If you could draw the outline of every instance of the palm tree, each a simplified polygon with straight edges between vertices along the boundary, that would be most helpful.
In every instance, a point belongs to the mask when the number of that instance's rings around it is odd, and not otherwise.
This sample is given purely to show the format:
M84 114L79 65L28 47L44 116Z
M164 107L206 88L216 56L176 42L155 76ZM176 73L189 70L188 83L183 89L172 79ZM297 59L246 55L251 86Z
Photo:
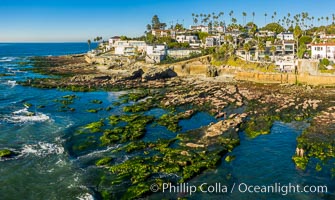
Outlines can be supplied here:
M332 14L332 24L334 25L335 18L335 14Z
M195 22L194 24L195 19L195 15L196 14L192 13L193 23L194 26Z
M252 12L252 16L253 16L252 22L254 23L255 12Z
M91 40L89 38L87 41L89 49L90 52L91 46Z
M277 13L278 12L274 11L274 20L276 20Z
M320 26L320 18L316 19L318 20L318 26Z
M328 26L329 17L327 15L326 19L327 23L326 26Z
M245 26L246 23L246 19L247 13L245 12L242 13L243 17L243 22Z
M276 45L275 47L274 45L272 46L271 47L270 51L272 52L273 60L274 62L275 60L275 59Z
M266 21L267 13L264 14L265 18L265 27L266 25Z
M232 19L233 13L234 13L232 9L229 13L230 19L231 21Z
M263 52L265 50L265 46L264 42L260 41L258 44L257 48L259 53Z
M246 58L247 63L248 61L248 57L251 46L250 46L249 42L248 42L244 44L243 48L245 52Z
M272 24L274 21L274 15L271 16L272 20Z

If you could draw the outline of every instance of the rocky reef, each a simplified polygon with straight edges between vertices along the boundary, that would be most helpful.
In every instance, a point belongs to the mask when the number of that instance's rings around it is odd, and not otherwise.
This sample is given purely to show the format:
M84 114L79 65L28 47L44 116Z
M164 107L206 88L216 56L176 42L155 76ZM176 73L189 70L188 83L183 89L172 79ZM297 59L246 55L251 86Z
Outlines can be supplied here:
M243 131L251 138L270 133L274 121L290 122L295 121L305 121L311 124L298 139L296 155L291 155L298 168L304 169L313 163L309 160L318 159L315 170L320 171L325 163L334 166L334 148L335 144L334 131L334 104L335 94L332 88L314 87L285 84L262 84L241 81L225 82L199 76L178 77L172 68L131 66L127 69L104 72L98 69L91 71L91 65L86 68L83 63L83 73L75 69L76 74L70 73L66 75L59 72L67 65L43 66L43 73L52 74L56 70L58 78L37 79L21 82L22 85L33 86L41 88L57 88L62 90L83 91L105 90L109 91L133 89L121 97L112 106L122 106L122 114L114 114L79 127L74 138L78 138L78 144L72 146L71 151L79 154L89 149L99 149L107 147L115 147L108 155L93 161L93 166L103 171L96 192L104 199L135 199L150 195L150 185L154 183L160 187L164 181L174 183L187 181L206 170L213 170L231 150L239 144L238 132ZM180 120L191 119L198 112L206 112L213 116L217 121L202 127L185 132L181 132ZM157 139L153 141L143 140L146 136L148 127L160 125L171 132L171 139ZM55 100L63 111L73 111L70 106L77 97L72 95ZM206 77L214 77L218 75L216 67L206 67ZM165 113L157 117L147 114L151 109L162 109ZM111 110L113 107L87 109L93 114L105 110ZM104 102L96 98L91 104L99 105ZM224 159L228 162L235 159L231 156ZM334 167L329 167L335 173Z

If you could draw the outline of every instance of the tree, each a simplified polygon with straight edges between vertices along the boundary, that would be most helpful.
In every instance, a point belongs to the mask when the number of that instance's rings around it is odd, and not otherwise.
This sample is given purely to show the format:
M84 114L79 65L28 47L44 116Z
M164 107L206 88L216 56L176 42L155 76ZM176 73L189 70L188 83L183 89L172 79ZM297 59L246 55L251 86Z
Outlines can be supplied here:
M160 21L157 15L154 15L152 18L152 26L151 24L152 29L160 29L161 25Z
M274 62L275 60L275 59L276 45L275 47L274 45L272 46L271 47L270 51L272 52L273 60Z
M185 29L182 24L177 23L174 28L176 30L180 31Z
M150 24L147 24L146 27L147 30L150 31L151 31L152 28Z
M257 48L259 53L263 53L261 52L265 51L265 46L264 42L260 41L259 42Z
M254 23L255 12L252 12L252 18L253 16L252 21Z
M264 14L265 18L265 26L267 23L266 24L267 13Z
M243 25L246 25L246 19L247 13L245 12L242 13L243 17Z
M87 41L89 49L90 51L91 47L91 40L90 39L88 40Z
M297 47L298 50L299 48L299 39L302 33L302 31L300 27L301 26L296 25L293 32L295 41L296 41Z
M246 57L246 61L248 61L248 57L250 49L251 49L251 44L250 46L249 42L248 42L244 44L243 48L245 52Z
M271 31L277 33L277 34L285 31L285 30L280 24L276 23L270 23L268 24L264 27L261 29Z
M229 13L230 19L232 22L232 17L234 12L233 11L232 9Z

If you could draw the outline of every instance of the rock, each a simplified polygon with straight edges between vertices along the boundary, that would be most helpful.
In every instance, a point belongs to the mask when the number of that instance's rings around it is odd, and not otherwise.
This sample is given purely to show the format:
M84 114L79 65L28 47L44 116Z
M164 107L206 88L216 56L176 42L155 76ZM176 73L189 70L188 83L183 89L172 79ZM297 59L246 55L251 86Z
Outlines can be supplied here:
M153 80L169 78L175 77L178 75L170 68L150 68L146 73L142 74L142 80L146 80L145 81L149 80Z
M203 148L204 148L204 145L202 144L188 143L186 145L187 147L196 148L200 148L198 147Z
M132 70L129 74L129 76L125 77L125 80L131 80L139 78L141 78L144 72L143 71L140 67L139 69Z

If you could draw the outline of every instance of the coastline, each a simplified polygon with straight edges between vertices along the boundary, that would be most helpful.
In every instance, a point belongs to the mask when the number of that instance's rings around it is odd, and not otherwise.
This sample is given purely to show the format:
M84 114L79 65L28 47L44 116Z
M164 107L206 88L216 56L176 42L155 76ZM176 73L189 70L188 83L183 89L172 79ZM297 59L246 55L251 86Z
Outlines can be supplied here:
M20 84L42 88L55 88L76 91L85 91L104 90L108 91L137 89L140 93L129 93L128 99L134 98L134 105L126 107L126 112L140 117L141 112L156 108L161 108L173 111L180 107L188 107L192 109L184 112L172 112L158 122L177 133L179 120L193 116L186 113L195 113L199 111L207 112L219 120L217 123L211 124L201 130L196 130L196 137L192 139L191 135L195 136L193 131L167 142L181 141L178 152L163 154L171 159L168 163L178 163L179 167L169 169L178 174L186 181L207 169L215 168L217 162L238 144L238 138L237 133L241 130L245 131L249 138L254 138L260 135L269 133L273 123L277 121L289 122L296 121L308 121L317 125L318 129L323 129L332 139L331 126L326 125L335 123L334 116L322 117L327 111L331 110L335 103L328 99L335 99L334 91L330 88L302 86L291 84L264 84L234 80L230 78L221 80L219 78L191 76L179 76L170 68L161 67L157 69L151 69L155 66L148 66L144 68L131 64L127 72L120 71L120 67L115 67L110 74L101 73L96 67L82 61L82 57L76 62L66 55L63 59L71 59L70 64L50 66L35 67L36 72L52 75L57 75L61 78L29 80ZM327 140L318 137L314 128L310 128L302 137L298 138L297 155L291 155L298 168L304 169L310 159L314 157L309 152L318 155L327 152L334 152L332 146L321 151L311 147L311 140L316 147L320 144L330 144L334 139ZM197 168L193 168L194 172L188 174L184 171L187 164L182 161L189 158L191 163L204 162L200 160L194 161L195 157L187 158L191 152L196 151L196 155L209 146L214 146L217 151L205 155L214 159L210 162L206 161L208 165ZM142 143L136 140L125 147L126 152L149 150L157 148L163 152L170 152L173 148L163 147L161 143ZM151 169L155 163L145 165L134 160L114 166L108 161L101 161L103 168L107 169L114 168L116 174L123 175L118 168L143 165ZM148 184L144 185L140 178L136 183L134 187L130 187L127 195L135 195L130 198L142 197L150 193ZM111 133L104 133L104 138L100 139L107 144L119 143L119 139L111 137ZM94 130L104 131L100 123L94 123L86 125ZM221 143L226 149L217 149L218 142L230 138L231 143ZM167 167L144 173L164 173ZM110 118L117 121L130 120L122 116ZM144 127L152 119L144 119L149 121L137 125ZM322 124L316 122L321 118L328 123ZM123 130L118 137L123 137L127 130ZM142 177L143 174L125 174ZM137 124L137 120L129 122ZM328 158L332 158L333 154L329 154ZM139 137L145 133L139 132ZM151 93L158 90L160 93ZM147 183L152 183L145 178Z

